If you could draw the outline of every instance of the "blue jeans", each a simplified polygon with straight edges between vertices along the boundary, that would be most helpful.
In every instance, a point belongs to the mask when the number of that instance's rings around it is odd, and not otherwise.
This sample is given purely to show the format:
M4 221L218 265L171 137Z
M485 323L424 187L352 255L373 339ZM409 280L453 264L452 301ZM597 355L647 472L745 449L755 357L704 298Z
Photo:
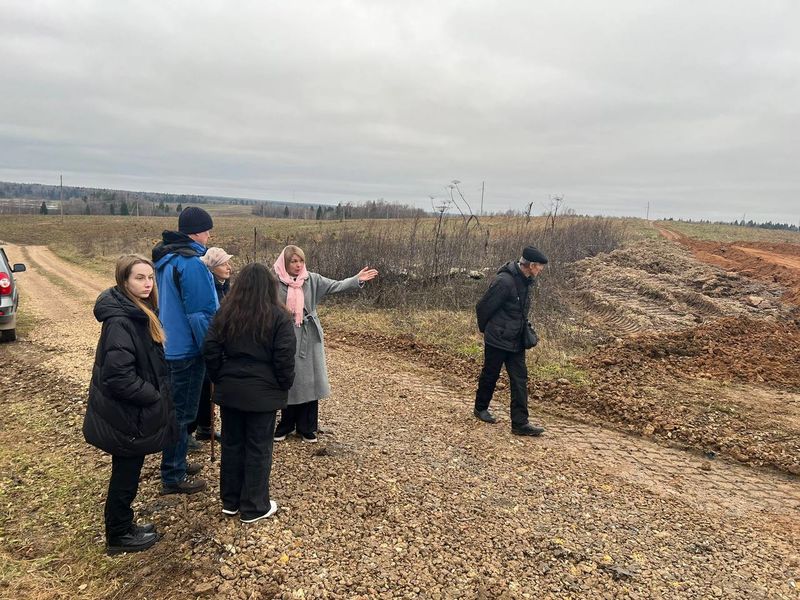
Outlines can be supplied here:
M186 462L188 439L188 425L196 419L200 395L205 373L205 365L202 355L190 359L174 360L168 360L173 400L178 428L178 439L175 444L164 449L162 454L161 473L162 483L166 485L175 485L184 479L186 475Z

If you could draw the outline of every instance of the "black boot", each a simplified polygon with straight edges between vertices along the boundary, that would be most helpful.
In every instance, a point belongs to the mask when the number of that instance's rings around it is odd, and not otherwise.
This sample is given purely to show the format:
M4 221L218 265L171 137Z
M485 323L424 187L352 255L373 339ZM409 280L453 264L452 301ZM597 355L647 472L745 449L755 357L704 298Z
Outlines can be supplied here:
M121 536L107 539L107 544L106 551L109 556L115 555L127 552L137 552L147 550L155 544L158 538L156 532L141 532L134 524L127 533Z
M195 435L196 440L201 441L206 441L211 439L211 428L209 427L198 426ZM221 439L221 433L215 430L214 435L214 439L219 442Z
M133 527L139 532L144 533L154 533L156 529L154 523L142 523L140 524L134 523Z
M497 423L497 420L491 412L487 409L482 410L474 409L474 416L480 420L487 423L493 424Z
M535 426L530 424L531 423L527 423L519 426L512 426L512 434L516 435L537 437L544 433L545 429L539 426Z

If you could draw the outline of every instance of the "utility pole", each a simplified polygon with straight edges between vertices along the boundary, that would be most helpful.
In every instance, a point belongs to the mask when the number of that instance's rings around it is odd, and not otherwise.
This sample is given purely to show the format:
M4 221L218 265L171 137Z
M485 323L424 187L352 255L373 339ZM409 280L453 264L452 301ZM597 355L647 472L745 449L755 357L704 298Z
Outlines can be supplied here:
M63 175L60 175L60 213L61 223L63 224L64 219L63 204Z
M649 200L647 204L646 215L646 220L649 221L650 204Z
M482 218L483 214L484 197L485 187L485 181L482 181L481 196L480 215Z

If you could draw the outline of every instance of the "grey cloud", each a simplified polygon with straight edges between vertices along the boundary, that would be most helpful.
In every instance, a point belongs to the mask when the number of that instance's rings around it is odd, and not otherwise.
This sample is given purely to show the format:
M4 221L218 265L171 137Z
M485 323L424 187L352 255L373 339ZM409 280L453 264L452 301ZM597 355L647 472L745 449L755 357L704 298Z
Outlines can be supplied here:
M0 6L0 76L5 83L0 99L0 172L5 179L54 178L63 170L79 185L137 185L144 189L328 202L383 198L428 206L428 194L439 194L450 179L459 178L474 191L487 180L487 209L521 208L531 200L544 207L550 194L565 194L568 205L582 213L641 214L649 200L659 215L734 219L746 212L755 218L797 221L797 168L800 44L792 26L800 15L795 3L665 2L407 2L331 2L312 5L246 2L89 2L64 7L57 2L11 2Z

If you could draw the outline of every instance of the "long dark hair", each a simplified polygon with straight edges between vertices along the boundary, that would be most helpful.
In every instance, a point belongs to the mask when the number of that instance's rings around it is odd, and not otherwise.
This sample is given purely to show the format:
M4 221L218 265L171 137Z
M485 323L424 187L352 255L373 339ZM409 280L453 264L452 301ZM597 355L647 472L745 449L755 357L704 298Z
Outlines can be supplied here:
M259 263L250 263L241 270L224 299L214 320L222 342L246 336L250 336L256 343L266 342L270 337L272 329L273 310L287 310L278 297L278 279L267 267Z

